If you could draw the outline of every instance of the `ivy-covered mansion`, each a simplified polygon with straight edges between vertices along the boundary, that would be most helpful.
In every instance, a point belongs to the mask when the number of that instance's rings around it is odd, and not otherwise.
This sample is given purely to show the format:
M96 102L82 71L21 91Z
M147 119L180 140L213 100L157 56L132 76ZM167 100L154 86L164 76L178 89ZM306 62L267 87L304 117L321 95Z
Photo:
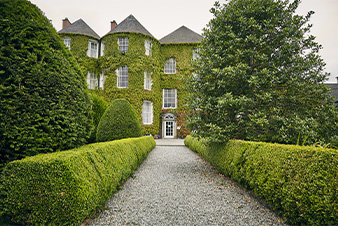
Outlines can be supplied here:
M188 132L183 123L187 108L186 104L187 92L186 86L188 77L193 74L192 62L198 55L198 46L202 39L202 36L183 26L159 40L154 37L134 16L130 15L119 24L111 21L111 30L102 38L81 19L71 24L67 18L63 20L63 28L59 32L64 42L78 62L83 74L87 75L88 88L94 90L104 97L108 101L119 98L127 99L133 106L138 115L142 126L143 134L159 135L164 138L174 138L180 136L185 136Z

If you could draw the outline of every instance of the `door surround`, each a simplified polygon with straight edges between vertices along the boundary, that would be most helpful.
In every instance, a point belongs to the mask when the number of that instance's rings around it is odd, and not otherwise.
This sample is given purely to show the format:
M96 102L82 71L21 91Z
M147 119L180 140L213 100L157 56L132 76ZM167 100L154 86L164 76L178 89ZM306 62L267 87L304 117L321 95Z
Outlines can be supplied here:
M176 138L177 136L177 132L176 117L174 114L170 113L167 113L162 116L162 135L164 139Z

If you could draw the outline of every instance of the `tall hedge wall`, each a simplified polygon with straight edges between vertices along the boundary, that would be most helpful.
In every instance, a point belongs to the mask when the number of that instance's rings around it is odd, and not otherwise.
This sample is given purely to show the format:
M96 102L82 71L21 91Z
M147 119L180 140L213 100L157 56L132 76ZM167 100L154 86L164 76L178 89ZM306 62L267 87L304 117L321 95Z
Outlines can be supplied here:
M188 136L184 142L189 148L198 153L212 164L221 173L232 178L249 189L253 190L255 194L267 201L273 208L291 224L316 225L337 225L338 221L337 200L338 150L303 146L285 145L254 142L231 140L224 146L215 147L206 145L205 141Z
M0 5L0 105L0 163L6 162L37 154L72 148L84 144L90 133L92 126L89 115L90 109L90 101L86 92L86 85L81 72L75 60L65 48L63 42L48 20L36 6L25 0L1 0Z
M9 163L4 169L1 177L0 192L1 196L0 203L0 215L3 214L11 218L13 222L25 224L54 225L79 225L94 211L101 206L116 192L118 188L138 167L146 157L149 152L155 147L155 140L151 137L140 137L102 143L90 144L77 149L54 153L38 155Z

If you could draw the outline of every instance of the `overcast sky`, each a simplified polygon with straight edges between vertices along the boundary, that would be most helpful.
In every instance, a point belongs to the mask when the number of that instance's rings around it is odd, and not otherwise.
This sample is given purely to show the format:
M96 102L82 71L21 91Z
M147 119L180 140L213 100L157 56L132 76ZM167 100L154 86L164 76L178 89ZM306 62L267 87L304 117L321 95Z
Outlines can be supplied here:
M102 36L110 31L110 21L114 20L119 23L131 14L155 37L159 39L163 37L183 25L201 34L202 30L212 17L212 14L208 11L214 4L215 0L110 0L29 0L38 6L52 22L57 31L61 30L62 20L66 17L72 22L82 18L98 35ZM298 13L304 15L311 10L316 12L311 19L313 26L311 33L317 37L317 40L323 47L321 54L324 60L327 64L326 71L331 73L328 83L337 82L336 78L338 75L338 0L302 0ZM225 0L219 1L224 4Z

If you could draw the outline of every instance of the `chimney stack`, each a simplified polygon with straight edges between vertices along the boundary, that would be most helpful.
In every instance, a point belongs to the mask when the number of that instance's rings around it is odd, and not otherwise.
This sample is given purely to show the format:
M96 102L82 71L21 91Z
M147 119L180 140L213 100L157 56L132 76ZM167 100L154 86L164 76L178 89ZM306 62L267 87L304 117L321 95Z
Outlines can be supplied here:
M114 20L112 21L111 22L111 30L113 30L117 25L116 21Z
M62 28L63 29L69 26L70 24L71 26L70 20L69 22L68 18L64 18L66 19L63 19Z

